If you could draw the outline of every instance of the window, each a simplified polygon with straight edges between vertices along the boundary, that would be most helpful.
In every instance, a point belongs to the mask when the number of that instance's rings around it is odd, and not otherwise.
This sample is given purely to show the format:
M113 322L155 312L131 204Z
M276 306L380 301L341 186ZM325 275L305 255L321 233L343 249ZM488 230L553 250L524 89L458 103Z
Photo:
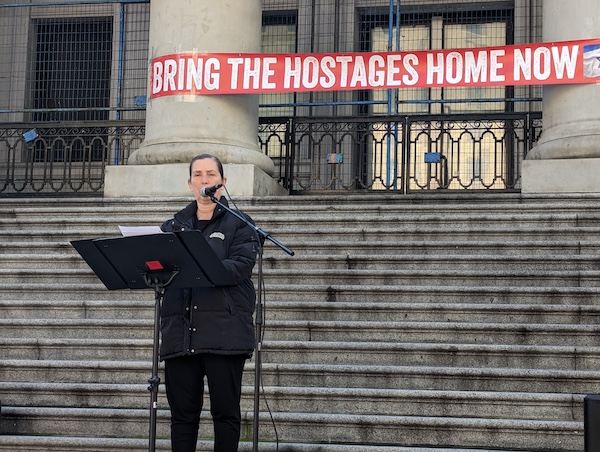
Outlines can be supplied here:
M108 110L110 99L111 60L112 48L112 17L94 17L92 18L56 18L35 20L34 26L35 38L35 48L32 97L31 102L34 109L43 109L47 111L33 113L33 121L95 121L109 119ZM57 109L63 111L51 111Z
M391 50L412 51L430 50L432 29L430 17L419 15L411 18L410 24L401 25L400 30L401 35L397 37L397 27L393 28ZM404 88L395 91L393 102L397 109L388 113L414 114L429 113L429 88ZM376 52L387 52L390 47L390 40L389 27L378 24L370 29L369 35L371 51ZM388 114L387 100L390 93L386 90L375 90L372 94L372 100L380 102L373 107L374 114Z
M410 189L428 187L433 179L435 185L445 188L488 188L505 183L496 176L502 174L506 165L504 144L510 140L502 140L502 121L490 121L487 128L462 129L457 127L442 130L433 135L426 120L421 131L416 127L409 131L414 142L404 143L405 147L411 146L407 156L399 154L401 132L396 125L385 131L373 133L374 143L381 143L378 148L375 144L365 151L370 165L374 189L393 187L401 175L403 160L410 163L410 180L407 184ZM404 12L390 24L389 14L363 14L359 50L376 52L395 51L411 51L500 46L512 44L513 9L508 7L503 9L496 5L478 8L466 5L445 5L448 9L420 7L415 13ZM387 115L461 114L502 113L513 108L509 100L512 87L497 87L402 88L395 90L374 90L368 93L371 101L370 111L363 114ZM428 151L441 154L444 167L433 167L439 173L431 174L432 167L424 162L424 156ZM453 120L448 116L448 124Z
M400 15L400 36L398 36L398 27L394 20L391 40L390 38L389 16L384 14L378 15L364 14L362 18L363 31L361 36L360 51L384 52L389 50L410 51L424 50L500 46L512 43L512 9L484 9L475 11L459 11L416 13L405 13ZM497 112L511 108L505 101L509 88L501 87L452 87L450 88L404 88L396 90L390 103L388 91L376 90L371 95L373 101L380 101L373 106L373 114L386 114L392 105L393 111L389 112L403 114Z
M297 36L296 13L270 13L263 16L262 31L261 52L266 53L296 53L297 45ZM295 109L292 105L295 101L294 93L272 93L260 95L260 100L259 102L261 106L259 115L262 117L275 116L294 116Z
M259 131L259 145L280 167L284 162L283 158L289 154L287 138L288 119L280 120L276 118L294 117L296 110L294 106L296 93L288 92L286 93L273 93L261 94L259 100L259 116L267 119ZM297 17L295 12L267 13L263 14L261 49L262 53L296 53L297 45ZM268 117L274 118L269 122ZM280 174L284 172L280 168Z
M512 40L508 37L508 27L512 22L510 11L492 11L467 14L446 14L442 19L443 49L500 46L509 44ZM443 113L493 112L505 111L507 107L503 99L508 96L506 87L453 87L443 89L443 98L448 101L443 106Z
M112 41L112 17L94 17L92 18L60 18L40 19L34 20L35 46L31 101L35 110L32 114L32 121L68 122L101 121L109 119ZM105 158L107 137L101 133L96 135L71 127L71 133L62 133L57 137L46 137L35 142L32 160L36 162L51 161L101 161Z

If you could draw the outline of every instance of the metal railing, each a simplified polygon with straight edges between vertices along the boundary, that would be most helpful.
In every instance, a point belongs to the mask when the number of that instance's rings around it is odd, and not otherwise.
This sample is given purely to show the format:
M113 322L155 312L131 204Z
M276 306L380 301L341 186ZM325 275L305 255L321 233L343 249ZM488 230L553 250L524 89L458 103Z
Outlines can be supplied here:
M103 194L105 166L109 164L125 164L130 153L138 148L144 137L145 131L144 121L116 121L70 124L31 123L13 124L0 124L0 193L9 196L24 195Z
M276 162L279 180L291 193L312 191L355 190L392 191L405 193L429 190L460 190L511 191L519 190L521 185L521 162L539 138L542 130L541 112L531 113L505 113L472 115L396 116L357 118L271 118L261 124L260 139L262 150Z
M345 191L391 191L405 193L432 190L460 190L513 191L521 189L521 162L539 138L542 126L540 113L503 113L482 115L398 116L358 118L261 118L258 136L261 150L275 162L275 179L291 193ZM0 194L4 196L35 195L103 195L105 166L127 164L128 157L143 141L145 130L143 120L65 124L35 123L0 123Z

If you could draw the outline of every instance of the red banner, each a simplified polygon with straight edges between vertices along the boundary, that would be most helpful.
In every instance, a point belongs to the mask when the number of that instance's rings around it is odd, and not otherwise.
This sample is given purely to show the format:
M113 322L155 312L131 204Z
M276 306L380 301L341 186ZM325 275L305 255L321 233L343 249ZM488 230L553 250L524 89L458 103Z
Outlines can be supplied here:
M150 74L150 98L178 95L243 94L339 90L417 88L460 86L525 85L600 83L600 39L548 43L540 43L499 47L403 52L308 54L273 54L181 53L160 56L152 60Z

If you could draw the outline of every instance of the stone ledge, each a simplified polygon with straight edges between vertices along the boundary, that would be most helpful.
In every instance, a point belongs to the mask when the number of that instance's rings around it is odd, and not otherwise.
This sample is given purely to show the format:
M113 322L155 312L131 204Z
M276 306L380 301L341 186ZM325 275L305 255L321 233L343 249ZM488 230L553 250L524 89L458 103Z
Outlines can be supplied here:
M586 158L584 159L556 159L534 160L524 160L522 164L522 193L600 193L600 158Z
M189 164L185 163L176 164L144 165L106 166L104 197L109 198L134 197L159 197L188 196L192 195L187 183L189 175ZM270 196L279 196L287 194L287 190L277 183L274 179L259 168L251 164L224 164L224 171L227 181L227 189L231 195Z

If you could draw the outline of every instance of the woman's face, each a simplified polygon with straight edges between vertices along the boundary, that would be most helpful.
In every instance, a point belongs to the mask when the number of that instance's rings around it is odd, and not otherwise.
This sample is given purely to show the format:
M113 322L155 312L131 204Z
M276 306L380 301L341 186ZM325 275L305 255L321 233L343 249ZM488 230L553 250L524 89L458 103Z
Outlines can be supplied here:
M200 202L205 202L212 203L212 200L208 197L203 197L200 192L203 187L211 187L217 184L226 184L226 178L222 178L219 172L217 163L211 158L197 159L193 164L190 178L188 181L188 185L195 197ZM215 198L219 199L223 190L223 186L215 194Z

